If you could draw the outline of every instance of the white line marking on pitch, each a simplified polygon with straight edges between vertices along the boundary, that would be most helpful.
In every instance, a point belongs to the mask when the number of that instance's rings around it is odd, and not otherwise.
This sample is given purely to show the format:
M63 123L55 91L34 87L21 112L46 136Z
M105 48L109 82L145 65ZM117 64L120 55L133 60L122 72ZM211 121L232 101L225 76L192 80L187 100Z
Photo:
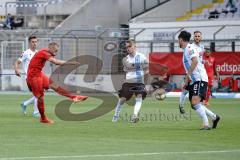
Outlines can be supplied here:
M66 158L64 159L71 158L90 158L107 157L119 157L136 156L147 156L158 155L175 154L204 154L221 153L229 153L240 152L240 150L220 150L218 151L202 151L184 152L162 152L144 153L136 153L118 154L111 154L93 155L85 155L67 156L48 156L30 157L20 157L4 158L0 158L0 160L19 160L36 159L53 159Z

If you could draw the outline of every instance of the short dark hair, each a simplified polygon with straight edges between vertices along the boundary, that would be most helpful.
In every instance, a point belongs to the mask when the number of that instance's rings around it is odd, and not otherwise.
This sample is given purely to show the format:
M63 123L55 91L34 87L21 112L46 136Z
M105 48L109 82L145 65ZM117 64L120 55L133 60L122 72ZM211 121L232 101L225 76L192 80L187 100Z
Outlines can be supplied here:
M38 38L34 35L30 35L32 36L29 36L28 41L31 41L32 39L36 39Z
M209 47L205 47L205 52L211 52L211 49Z
M184 41L187 42L185 41L189 42L191 37L191 33L190 33L186 31L181 31L178 37L179 40L180 38Z
M193 32L195 33L193 34L198 33L202 34L202 32L198 30Z

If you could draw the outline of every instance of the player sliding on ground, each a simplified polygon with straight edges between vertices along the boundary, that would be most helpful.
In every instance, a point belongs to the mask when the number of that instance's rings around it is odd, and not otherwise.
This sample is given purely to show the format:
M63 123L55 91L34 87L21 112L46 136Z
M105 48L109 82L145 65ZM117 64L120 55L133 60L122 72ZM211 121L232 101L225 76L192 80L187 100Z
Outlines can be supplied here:
M57 43L53 42L49 43L49 44L47 49L42 49L36 53L32 59L31 59L28 70L27 79L27 83L29 88L37 99L37 104L40 115L40 122L45 123L49 123L49 124L53 123L53 121L45 116L44 109L44 90L46 90L50 88L52 89L59 94L63 96L65 96L71 99L72 101L77 102L82 101L87 99L89 97L83 96L74 95L64 89L60 87L56 84L43 73L42 70L47 60L57 65L61 65L65 64L74 65L78 64L78 62L68 62L61 60L56 59L53 57L57 54L59 46Z
M211 128L209 124L208 118L207 115L212 119L213 123L212 128L216 128L218 123L220 119L220 117L211 111L202 104L203 100L205 99L206 91L207 91L208 79L206 71L202 62L199 56L199 52L197 52L195 47L191 44L189 43L191 36L190 32L183 31L179 34L178 39L180 48L182 48L184 53L183 54L183 63L185 70L187 74L185 82L187 87L190 78L191 82L191 83L189 87L189 99L191 103L192 108L198 113L201 118L203 122L203 128L200 129L203 130L210 130Z
M135 123L139 121L139 117L138 117L141 107L143 98L144 100L147 94L145 89L144 80L144 76L148 71L148 62L146 57L142 54L136 51L136 46L134 40L130 40L125 43L127 50L128 54L127 56L123 58L123 64L124 70L126 73L126 78L125 82L122 86L121 90L119 92L119 100L116 106L115 113L112 119L112 122L117 122L119 117L120 111L123 104L130 99L133 95L134 93L136 96L135 101L134 112L131 118L131 123Z
M28 68L30 61L37 51L36 49L37 43L37 37L35 36L29 36L28 40L29 44L29 49L28 49L22 53L22 54L16 61L14 66L15 72L16 75L20 77L21 77L21 74L18 68L20 67L18 66L22 63L25 74L27 74ZM34 97L34 96L29 99L21 103L21 106L23 114L27 114L26 109L28 107L26 106L34 103L34 108L33 117L38 118L40 117L37 105L37 98Z

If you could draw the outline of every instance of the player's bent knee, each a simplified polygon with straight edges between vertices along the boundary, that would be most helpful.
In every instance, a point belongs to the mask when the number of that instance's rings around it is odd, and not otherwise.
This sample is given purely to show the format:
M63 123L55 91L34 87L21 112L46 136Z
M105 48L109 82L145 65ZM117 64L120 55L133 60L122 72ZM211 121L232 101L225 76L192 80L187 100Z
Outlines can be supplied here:
M137 94L136 98L142 98L142 94Z
M192 99L191 104L192 102L192 106L194 106L198 104L200 102L201 98L198 96L193 96Z
M44 94L40 94L40 93L36 95L33 95L39 100L43 100L44 98Z
M42 101L43 100L43 96L39 96L37 99Z
M121 103L125 103L126 102L126 98L125 97L121 97L120 99Z

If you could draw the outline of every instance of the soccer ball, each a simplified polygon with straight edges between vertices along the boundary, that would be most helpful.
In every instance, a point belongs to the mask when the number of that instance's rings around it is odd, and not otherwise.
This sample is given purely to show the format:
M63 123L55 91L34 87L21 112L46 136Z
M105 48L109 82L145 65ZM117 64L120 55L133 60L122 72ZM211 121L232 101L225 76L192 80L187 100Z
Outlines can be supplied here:
M163 89L157 89L154 93L154 95L156 99L161 101L165 99L166 97L165 90Z

